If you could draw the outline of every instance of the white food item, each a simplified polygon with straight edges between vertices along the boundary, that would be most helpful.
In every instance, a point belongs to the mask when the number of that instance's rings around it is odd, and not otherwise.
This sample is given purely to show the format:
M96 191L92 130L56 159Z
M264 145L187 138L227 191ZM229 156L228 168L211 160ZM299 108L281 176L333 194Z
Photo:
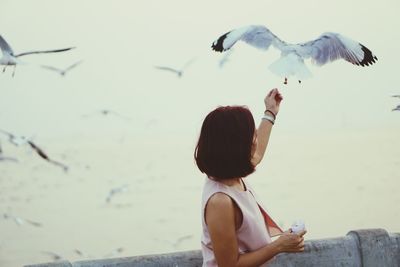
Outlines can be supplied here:
M297 220L299 221L295 221L292 225L291 228L292 232L296 234L306 229L305 227L305 223L301 220Z

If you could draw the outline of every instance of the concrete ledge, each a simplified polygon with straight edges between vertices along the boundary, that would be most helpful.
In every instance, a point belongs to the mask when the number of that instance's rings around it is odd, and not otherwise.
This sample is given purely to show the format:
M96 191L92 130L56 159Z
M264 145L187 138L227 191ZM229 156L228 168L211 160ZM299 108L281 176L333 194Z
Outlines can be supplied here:
M271 267L364 267L400 267L400 234L389 234L382 229L351 230L346 236L337 238L314 240L306 241L305 253L283 253L278 255L269 265ZM134 267L155 267L159 266L174 267L198 267L202 266L202 256L200 250L164 254L148 255L131 257L71 262L66 261L31 265L25 267Z

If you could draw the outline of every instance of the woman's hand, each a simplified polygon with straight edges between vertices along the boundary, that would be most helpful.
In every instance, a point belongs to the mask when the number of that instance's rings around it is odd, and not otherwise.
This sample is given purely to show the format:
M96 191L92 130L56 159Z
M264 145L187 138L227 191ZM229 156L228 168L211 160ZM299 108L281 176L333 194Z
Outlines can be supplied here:
M303 231L297 234L286 232L285 232L276 240L274 242L279 252L303 252L304 250L304 239L303 237L306 232L307 231Z
M275 88L276 89L272 89L265 98L264 101L266 110L269 110L275 114L273 115L277 115L279 111L279 107L281 102L283 98L279 91Z

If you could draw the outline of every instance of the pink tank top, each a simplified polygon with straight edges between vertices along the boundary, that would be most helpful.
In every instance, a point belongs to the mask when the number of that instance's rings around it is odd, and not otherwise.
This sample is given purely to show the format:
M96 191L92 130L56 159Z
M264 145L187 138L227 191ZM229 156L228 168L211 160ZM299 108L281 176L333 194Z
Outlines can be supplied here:
M201 241L203 261L203 267L215 267L217 264L213 251L212 245L205 219L205 207L210 197L216 193L221 192L232 198L240 209L242 213L243 217L242 225L236 231L239 252L240 254L256 250L272 242L270 235L274 235L283 232L272 219L268 215L260 202L257 200L254 192L248 184L243 182L246 189L245 191L241 191L208 178L207 177L203 188L202 203L202 224L203 232ZM267 266L265 264L261 266Z

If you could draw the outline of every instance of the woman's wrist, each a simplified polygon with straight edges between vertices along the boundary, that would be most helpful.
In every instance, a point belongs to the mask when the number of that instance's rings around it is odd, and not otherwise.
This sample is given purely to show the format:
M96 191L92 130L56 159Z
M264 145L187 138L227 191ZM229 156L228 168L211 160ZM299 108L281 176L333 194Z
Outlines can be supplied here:
M276 240L272 242L271 241L270 246L273 251L274 255L276 255L280 253L284 252L282 248L279 243L281 243L277 240Z
M270 109L269 108L266 108L265 112L264 110L264 117L263 115L262 120L268 121L273 125L274 125L276 118L276 113Z
M275 122L275 119L272 114L271 115L268 111L268 113L264 113L263 117L262 118L261 117L262 121L267 121L271 123L273 126Z
M275 112L270 109L266 108L266 110L264 112L265 115L269 114L273 116L274 120L276 119L277 113L278 112Z

